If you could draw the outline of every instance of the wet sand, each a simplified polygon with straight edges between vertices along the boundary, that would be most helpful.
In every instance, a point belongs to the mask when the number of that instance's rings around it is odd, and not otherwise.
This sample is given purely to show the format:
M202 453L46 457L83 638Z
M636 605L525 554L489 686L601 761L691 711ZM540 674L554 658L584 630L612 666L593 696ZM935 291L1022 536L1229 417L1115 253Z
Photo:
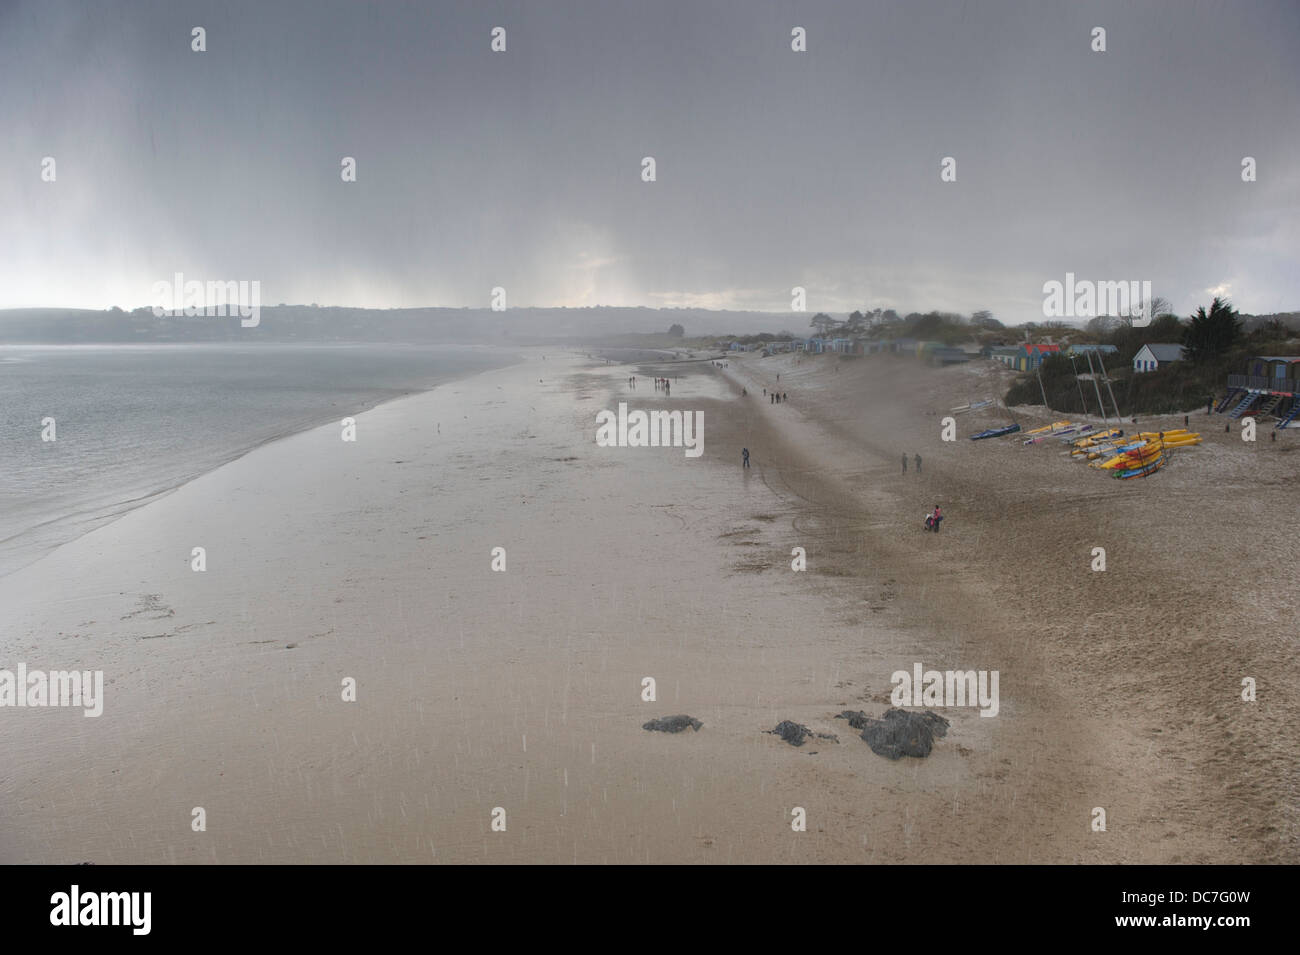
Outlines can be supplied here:
M343 443L338 426L316 429L261 448L0 581L0 667L103 669L107 686L103 717L86 720L79 710L0 710L0 862L1114 862L1295 861L1294 598L1275 577L1251 577L1254 596L1210 572L1237 552L1227 532L1203 536L1205 516L1170 527L1171 510L1198 496L1209 511L1195 454L1239 476L1248 505L1215 492L1212 520L1259 528L1296 485L1285 483L1287 459L1241 465L1229 446L1196 448L1180 466L1135 493L1053 451L965 442L943 447L924 396L947 403L945 388L969 389L947 371L918 386L925 393L894 404L896 368L734 360L725 374L705 362L634 370L552 353L358 414L356 443ZM919 661L931 669L1000 669L1002 711L981 719L976 709L942 711L953 722L924 761L877 757L841 719L839 710L888 707L890 673ZM631 407L703 410L705 454L689 460L680 448L596 448L595 413L625 399ZM783 718L839 737L794 748L768 733ZM701 731L651 734L640 725L653 717L687 713L703 721ZM922 535L918 523L937 491L950 517L941 535ZM780 365L791 403L772 407L754 393ZM926 459L924 476L904 483L897 462L899 442ZM1239 703L1239 673L1255 673L1262 689L1257 705ZM1112 570L1087 572L1088 547L1107 544ZM681 374L670 399L651 388L650 374ZM790 570L792 547L807 549L808 572ZM189 569L192 546L205 546L209 569ZM1107 808L1106 833L1089 830L1094 806ZM791 809L807 810L807 832L791 831ZM506 572L491 571L492 548L506 548ZM203 806L207 831L191 831L191 809ZM642 679L654 677L658 700L642 700ZM493 809L506 810L506 832L491 831ZM356 702L344 702L341 681L356 680ZM753 451L753 469L740 469L740 447ZM1150 534L1127 522L1151 514Z

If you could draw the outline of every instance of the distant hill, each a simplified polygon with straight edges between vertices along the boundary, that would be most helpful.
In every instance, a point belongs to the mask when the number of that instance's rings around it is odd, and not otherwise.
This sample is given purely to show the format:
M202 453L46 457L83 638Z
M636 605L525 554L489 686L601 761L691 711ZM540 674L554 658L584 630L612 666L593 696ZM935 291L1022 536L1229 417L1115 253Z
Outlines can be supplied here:
M257 327L242 328L239 317L155 317L149 308L104 311L38 308L0 310L0 343L41 343L188 342L221 341L346 341L528 344L562 341L596 342L602 338L638 333L666 333L671 324L681 324L691 336L789 329L806 334L808 315L693 309L608 308L512 308L507 310L435 308L387 309L279 305L262 307Z

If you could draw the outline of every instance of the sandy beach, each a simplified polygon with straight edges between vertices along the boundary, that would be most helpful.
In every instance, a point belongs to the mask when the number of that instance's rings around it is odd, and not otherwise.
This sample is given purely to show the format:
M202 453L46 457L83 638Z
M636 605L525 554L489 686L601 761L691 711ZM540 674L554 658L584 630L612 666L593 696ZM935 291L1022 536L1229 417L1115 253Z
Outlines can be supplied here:
M268 444L0 579L0 667L103 670L104 715L86 719L78 709L10 709L0 721L0 863L105 863L1296 862L1296 579L1285 545L1297 532L1296 433L1247 447L1215 417L1204 443L1148 482L1118 482L1062 457L1057 447L964 439L992 416L960 418L961 439L942 443L938 423L948 407L1006 390L986 364L937 371L900 359L774 358L624 367L545 349L521 362L357 414L355 443L333 424ZM927 759L878 757L837 714L848 708L878 717L889 706L892 671L924 667L1001 672L999 715L947 707L951 728ZM622 400L635 408L703 411L705 454L692 460L679 448L597 448L594 417ZM793 747L767 732L785 718L837 737ZM644 721L681 712L704 726L675 736L642 730ZM949 517L940 536L921 533L921 515L938 500ZM779 373L790 402L771 406L761 395ZM922 454L923 474L899 473L900 454ZM651 387L654 374L677 376L669 398ZM1244 676L1258 680L1258 703L1241 702ZM1089 570L1095 546L1107 548L1108 570ZM1093 807L1106 808L1107 832L1091 831ZM806 549L807 572L790 569L794 547ZM791 831L794 808L807 811L807 832ZM191 549L202 546L208 569L191 570ZM505 548L506 571L492 570L495 547ZM644 678L655 680L656 701L641 698ZM195 807L205 810L206 831L191 828Z

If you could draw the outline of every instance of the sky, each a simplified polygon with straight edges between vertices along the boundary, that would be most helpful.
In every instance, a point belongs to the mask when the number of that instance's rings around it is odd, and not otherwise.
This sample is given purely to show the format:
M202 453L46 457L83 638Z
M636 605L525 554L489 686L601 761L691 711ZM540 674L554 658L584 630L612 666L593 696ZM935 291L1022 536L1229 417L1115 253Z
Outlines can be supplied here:
M262 304L487 307L497 286L509 305L698 307L791 311L791 289L805 288L807 310L989 311L1009 324L1042 319L1045 281L1147 281L1184 316L1219 293L1248 313L1300 310L1300 2L1000 2L718 0L530 0L526 2L237 2L0 1L0 307L151 306L154 286L180 272L187 279L260 282ZM356 159L356 182L342 180L343 157ZM1255 159L1256 181L1242 182L1243 157ZM493 28L505 29L505 52L491 50ZM806 30L806 52L791 49L794 28ZM192 28L205 29L206 51L193 51ZM955 181L941 181L944 157L955 159ZM655 158L655 181L643 181L643 157ZM1105 28L1105 52L1094 51L1094 27Z

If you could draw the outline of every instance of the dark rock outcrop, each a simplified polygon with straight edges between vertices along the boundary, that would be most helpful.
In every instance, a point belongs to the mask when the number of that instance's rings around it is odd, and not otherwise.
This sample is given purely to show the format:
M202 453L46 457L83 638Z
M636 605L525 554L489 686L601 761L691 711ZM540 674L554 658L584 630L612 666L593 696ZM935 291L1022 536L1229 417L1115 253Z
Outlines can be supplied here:
M890 708L880 720L868 720L861 735L875 753L896 760L903 756L924 757L931 753L934 739L945 737L949 722L931 711L920 713Z
M852 711L844 710L837 718L847 719L851 728L861 730L865 728L870 719L863 711Z
M794 746L801 746L806 740L814 738L838 742L837 737L832 734L816 733L805 726L789 720L783 720L772 730L767 732L780 737L788 743Z
M786 742L794 746L802 746L806 739L813 735L811 730L806 726L784 719L770 733L778 736Z
M656 731L672 733L679 733L688 728L692 728L697 732L703 725L701 721L687 715L676 715L655 719L643 724L643 729L650 731Z

